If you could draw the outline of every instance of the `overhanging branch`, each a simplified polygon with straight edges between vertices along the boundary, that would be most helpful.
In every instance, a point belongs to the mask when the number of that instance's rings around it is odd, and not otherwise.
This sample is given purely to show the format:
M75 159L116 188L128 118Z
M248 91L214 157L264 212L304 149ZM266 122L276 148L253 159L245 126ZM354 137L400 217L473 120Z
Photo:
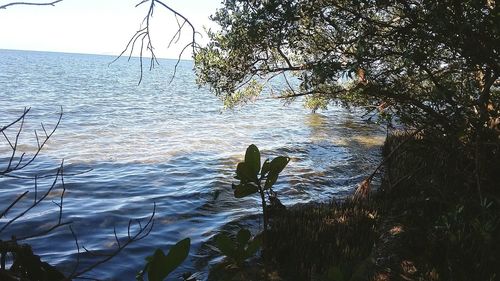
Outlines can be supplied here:
M177 22L178 29L173 36L172 36L167 48L178 41L184 28L188 27L191 31L192 36L191 41L184 46L181 51L174 69L174 73L171 78L175 77L178 65L184 52L185 52L190 46L194 54L199 46L196 41L196 35L199 34L192 23L184 16L160 0L142 0L135 6L137 7L145 3L150 2L148 11L142 21L139 28L130 39L126 46L122 51L110 64L115 62L124 55L128 54L129 61L133 55L136 44L139 44L140 76L138 84L142 83L143 73L143 65L144 51L148 52L151 58L149 67L151 71L154 66L159 64L156 55L150 34L150 21L153 16L155 5L158 4L173 14ZM180 18L182 22L179 21Z
M56 0L56 1L40 3L32 2L13 2L6 4L0 6L0 9L5 9L11 6L21 5L38 6L55 6L55 4L56 4L63 1L64 0Z

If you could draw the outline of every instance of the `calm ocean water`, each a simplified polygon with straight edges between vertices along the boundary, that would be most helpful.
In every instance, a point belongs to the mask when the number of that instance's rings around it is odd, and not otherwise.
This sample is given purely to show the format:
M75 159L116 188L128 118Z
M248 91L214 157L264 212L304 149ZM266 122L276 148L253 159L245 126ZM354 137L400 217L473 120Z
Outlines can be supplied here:
M278 181L276 189L283 203L288 206L315 201L324 201L348 195L363 178L372 171L379 158L379 148L384 135L380 128L361 119L361 113L334 107L315 115L296 102L286 106L274 99L262 100L233 111L222 111L221 102L206 90L197 87L191 61L182 62L173 83L169 83L175 61L163 60L158 68L145 72L142 84L138 86L139 73L138 60L123 60L108 66L114 57L89 55L0 50L0 127L20 116L25 107L31 107L25 130L21 136L20 149L29 153L36 147L33 129L41 130L40 121L49 129L56 122L61 105L64 111L61 124L46 148L23 176L32 176L36 173L51 173L64 158L66 194L64 205L64 219L72 222L80 244L97 253L109 253L116 245L113 232L115 226L119 237L126 237L128 220L144 218L151 214L154 202L157 207L154 229L148 237L132 245L111 261L86 276L107 280L135 280L135 275L143 266L145 257L159 247L165 250L181 238L192 237L190 257L177 272L200 272L199 279L206 280L208 269L221 258L210 246L213 238L219 231L234 229L238 226L248 226L256 231L260 225L258 200L252 198L236 200L232 197L231 186L236 163L242 160L246 147L253 142L259 147L264 157L289 156L292 160ZM46 237L29 241L36 252L46 261L69 272L78 254L69 229L63 228ZM0 234L0 239L42 230L57 220L58 207L49 201ZM34 191L34 180L0 178L0 211L25 190ZM2 138L0 142L0 169L9 157L9 144ZM43 190L51 182L51 178L38 181L38 189ZM97 258L85 253L80 262L85 264ZM58 200L59 189L50 194L50 200ZM8 214L7 219L16 215L15 210ZM9 137L15 135L15 130L8 130Z

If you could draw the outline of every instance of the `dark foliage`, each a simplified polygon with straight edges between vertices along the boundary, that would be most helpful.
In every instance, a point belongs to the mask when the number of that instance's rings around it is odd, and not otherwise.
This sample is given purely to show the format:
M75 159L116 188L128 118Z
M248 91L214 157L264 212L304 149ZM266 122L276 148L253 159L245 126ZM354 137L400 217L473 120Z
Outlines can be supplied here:
M260 93L267 79L296 75L301 85L281 92L283 97L307 96L307 105L316 110L333 102L379 109L385 114L398 116L400 122L416 128L429 123L428 130L466 141L475 139L476 134L483 136L485 128L498 128L500 92L500 6L494 1L479 0L459 1L442 0L436 1L397 1L375 0L347 1L285 0L260 0L254 1L226 0L212 19L222 28L209 34L211 42L196 54L196 68L199 82L207 85L229 105Z
M349 200L344 202L333 202L329 204L318 204L299 206L278 214L273 218L269 238L269 251L277 265L284 280L335 280L334 275L341 275L344 279L337 280L349 280L356 277L367 277L372 263L370 257L374 243L378 236L376 229L377 216L376 209L371 206L359 204Z
M468 150L463 148L460 143L452 143L447 139L438 139L420 135L401 147L399 152L387 164L382 190L377 193L375 200L381 214L385 219L387 225L396 226L400 229L398 251L399 263L385 264L395 270L394 274L401 273L413 278L419 277L428 280L494 280L499 277L500 247L498 241L500 234L500 200L498 187L500 160L499 143L483 153L491 155L483 164L489 168L482 173L482 195L480 201L476 181L474 169L474 156L468 154ZM389 137L384 148L385 155L398 143L407 138L409 134L397 134ZM410 273L400 265L404 260L413 262L419 271Z

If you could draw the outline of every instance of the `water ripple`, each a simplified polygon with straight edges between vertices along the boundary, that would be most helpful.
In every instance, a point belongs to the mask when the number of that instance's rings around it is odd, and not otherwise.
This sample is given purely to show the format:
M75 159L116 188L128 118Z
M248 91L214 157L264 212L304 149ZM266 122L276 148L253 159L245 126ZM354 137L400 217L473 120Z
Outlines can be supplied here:
M239 225L257 229L262 225L258 215L259 203L256 197L234 200L230 186L237 162L242 160L245 149L251 143L258 145L264 157L287 155L292 159L277 183L276 190L285 205L327 200L347 195L373 168L379 157L379 148L384 136L377 127L362 121L357 112L334 107L320 114L311 114L297 102L285 108L279 101L265 100L238 110L221 112L221 104L213 95L195 85L191 62L183 62L174 83L168 84L174 61L161 61L162 67L146 73L142 84L137 86L137 68L122 61L107 67L112 57L68 54L8 51L0 51L0 99L2 106L0 125L5 124L20 114L25 106L32 107L25 131L21 136L20 149L29 153L36 149L33 130L40 130L40 121L48 127L54 126L61 105L64 110L62 123L43 153L21 176L29 177L36 173L51 174L65 158L65 173L78 175L65 177L67 191L64 206L64 217L74 222L74 228L81 243L96 253L107 253L115 246L113 230L115 226L119 236L125 237L129 219L147 219L156 203L157 209L155 226L149 237L130 246L122 254L98 269L90 276L108 280L132 280L143 264L144 258L158 247L165 249L183 237L191 237L193 244L189 259L179 271L202 271L201 278L206 278L207 268L221 258L210 247L214 235L222 230L235 230ZM30 240L36 252L46 260L67 271L71 271L76 255L73 238L66 228L44 237ZM59 189L49 195L49 201L1 234L0 239L7 239L12 234L30 232L44 229L57 219L58 208L50 200L58 200ZM31 190L29 197L18 206L27 206L33 199L34 181L0 178L1 210L24 190ZM0 141L0 169L8 157L9 147L5 141ZM50 186L51 177L38 181L40 191ZM82 257L82 264L90 264L95 257L87 254ZM14 212L0 222L13 217ZM9 136L17 133L10 129Z

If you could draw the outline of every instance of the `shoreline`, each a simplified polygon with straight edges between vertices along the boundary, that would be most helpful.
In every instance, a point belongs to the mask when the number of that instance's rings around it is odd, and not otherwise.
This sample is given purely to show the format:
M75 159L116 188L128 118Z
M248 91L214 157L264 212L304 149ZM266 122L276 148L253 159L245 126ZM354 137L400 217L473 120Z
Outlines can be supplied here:
M499 260L498 243L500 221L497 189L488 189L487 205L478 202L476 190L469 187L466 180L474 175L456 167L467 167L469 159L466 151L459 151L444 139L434 138L420 134L416 137L409 132L397 132L388 137L383 147L384 167L381 187L376 190L372 190L368 200L355 201L351 198L324 203L314 203L296 206L275 213L271 221L270 240L267 250L272 262L265 273L262 259L250 261L247 267L231 273L234 279L229 279L225 275L222 280L259 280L264 280L281 280L315 280L336 281L351 280L355 281L368 280L380 281L399 280L493 280L500 275L496 266ZM221 280L220 268L217 273L212 270L210 280ZM402 146L389 159L385 159L397 145ZM489 175L493 183L494 175Z

